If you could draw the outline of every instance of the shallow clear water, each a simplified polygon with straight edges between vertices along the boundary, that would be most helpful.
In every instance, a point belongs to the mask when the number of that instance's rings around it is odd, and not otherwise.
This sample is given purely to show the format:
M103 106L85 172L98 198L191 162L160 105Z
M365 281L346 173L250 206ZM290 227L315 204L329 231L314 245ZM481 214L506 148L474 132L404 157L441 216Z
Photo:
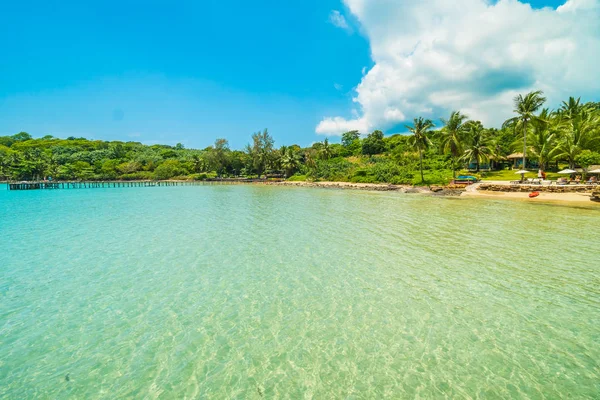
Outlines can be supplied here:
M0 398L18 399L33 398L316 398L598 398L600 394L600 211L514 202L423 197L418 195L293 188L237 186L201 186L195 187L103 189L12 192L0 188Z

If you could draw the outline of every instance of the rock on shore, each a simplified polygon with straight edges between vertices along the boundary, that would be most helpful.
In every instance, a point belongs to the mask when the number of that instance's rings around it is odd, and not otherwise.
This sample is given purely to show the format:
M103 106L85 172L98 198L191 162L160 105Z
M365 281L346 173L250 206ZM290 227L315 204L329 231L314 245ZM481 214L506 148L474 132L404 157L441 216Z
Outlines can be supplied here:
M373 191L397 191L403 193L412 193L438 195L451 195L458 196L465 190L461 188L453 188L437 186L433 186L429 187L425 186L396 185L388 184L359 183L345 182L320 182L298 181L283 181L279 182L268 182L269 185L282 186L309 187L317 188L340 189L347 189Z

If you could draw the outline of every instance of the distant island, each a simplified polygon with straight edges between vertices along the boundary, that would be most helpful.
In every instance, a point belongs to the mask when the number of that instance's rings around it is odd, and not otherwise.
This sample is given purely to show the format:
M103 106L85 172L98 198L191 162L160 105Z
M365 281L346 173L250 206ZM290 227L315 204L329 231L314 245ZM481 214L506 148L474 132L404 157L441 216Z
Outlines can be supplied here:
M217 177L282 178L293 181L311 180L362 183L387 183L400 185L447 184L461 172L484 178L502 180L514 179L513 169L543 170L550 173L564 167L581 168L583 175L589 166L600 164L600 103L586 103L572 97L555 110L545 109L543 93L538 91L515 98L515 113L500 129L488 128L457 111L438 123L420 117L405 128L411 133L386 136L379 129L365 135L357 131L343 133L340 143L331 143L327 139L304 148L297 145L276 147L274 139L267 130L254 133L245 149L231 150L226 139L221 138L205 149L187 149L182 145L147 145L137 142L106 141L72 137L61 139L50 135L35 139L26 132L0 138L0 180L126 180L204 180Z

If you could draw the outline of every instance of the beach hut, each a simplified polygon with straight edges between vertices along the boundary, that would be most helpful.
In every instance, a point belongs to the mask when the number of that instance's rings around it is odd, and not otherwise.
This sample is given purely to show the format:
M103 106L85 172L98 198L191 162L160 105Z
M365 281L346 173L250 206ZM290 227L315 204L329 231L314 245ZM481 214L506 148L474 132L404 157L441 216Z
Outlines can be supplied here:
M519 168L519 165L520 167L522 163L523 153L515 153L508 155L506 158L510 161L512 162L512 168L515 169Z
M512 168L515 169L523 168L522 162L523 158L523 153L513 153L506 157L506 159L512 163ZM540 166L539 165L537 160L529 159L528 157L527 162L527 166L526 164L525 168L530 169L536 169Z

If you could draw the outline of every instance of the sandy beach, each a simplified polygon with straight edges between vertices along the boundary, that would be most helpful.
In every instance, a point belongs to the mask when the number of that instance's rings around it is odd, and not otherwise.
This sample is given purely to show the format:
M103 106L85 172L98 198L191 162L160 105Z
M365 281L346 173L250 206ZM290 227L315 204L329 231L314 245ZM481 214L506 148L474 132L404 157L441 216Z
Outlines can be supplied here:
M313 187L322 188L356 189L361 190L390 191L405 191L413 189L413 187L409 185L376 184L370 183L335 182L331 182L327 181L323 182L301 181L290 181L268 182L268 181L264 182L270 185L281 186ZM428 187L421 187L421 191L428 191Z
M427 194L445 196L459 196L465 190L462 188L454 188L435 185L427 186L398 185L388 184L361 183L343 182L335 182L325 181L321 182L299 181L282 181L278 182L264 182L269 185L283 186L306 187L332 189L346 189L372 191L398 191L404 193Z
M591 195L587 193L541 193L537 198L529 198L529 193L523 192L508 192L486 191L476 190L476 187L464 189L455 189L443 188L435 186L430 187L424 186L420 186L381 184L341 182L319 182L297 181L284 181L282 182L271 182L270 185L304 187L339 189L369 190L376 191L399 191L405 193L436 194L437 195L453 195L468 198L473 198L526 201L540 203L556 203L568 205L588 205L592 207L600 207L600 202L591 201Z
M513 192L472 191L466 191L461 194L461 197L494 199L511 200L517 200L541 203L552 203L571 204L597 206L600 207L600 202L591 201L591 195L587 193L542 193L537 197L533 198L529 198L529 193Z

